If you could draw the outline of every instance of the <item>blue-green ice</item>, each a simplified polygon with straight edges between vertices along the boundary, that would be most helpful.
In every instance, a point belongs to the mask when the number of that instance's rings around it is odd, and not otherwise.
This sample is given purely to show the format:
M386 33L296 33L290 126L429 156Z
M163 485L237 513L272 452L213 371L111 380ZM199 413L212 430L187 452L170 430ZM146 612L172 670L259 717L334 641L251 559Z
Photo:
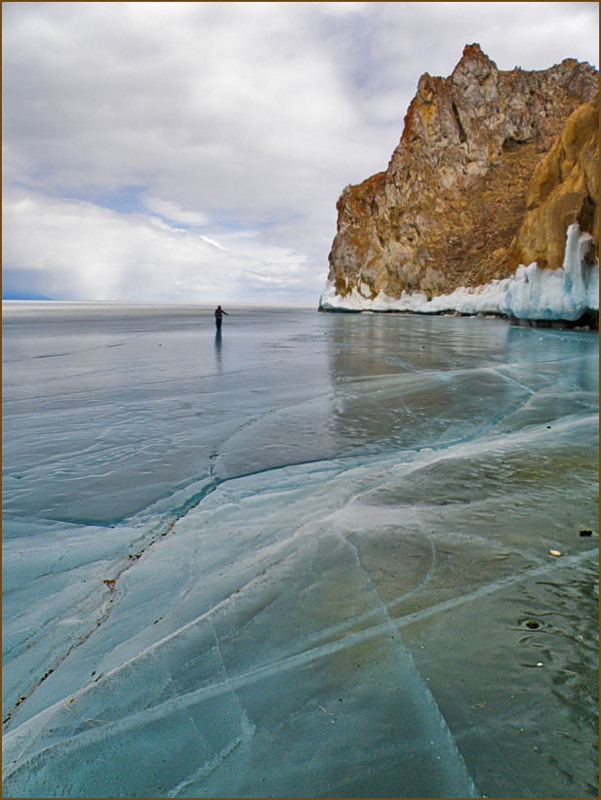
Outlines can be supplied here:
M598 334L514 327L504 320L394 314L327 314L305 309L231 309L218 338L208 307L3 303L3 634L4 797L597 797Z

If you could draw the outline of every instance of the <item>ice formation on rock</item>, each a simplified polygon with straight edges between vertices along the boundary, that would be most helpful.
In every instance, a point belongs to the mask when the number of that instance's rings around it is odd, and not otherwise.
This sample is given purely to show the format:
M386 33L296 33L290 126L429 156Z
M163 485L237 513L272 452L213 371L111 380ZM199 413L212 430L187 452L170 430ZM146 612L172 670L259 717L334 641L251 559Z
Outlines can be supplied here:
M429 300L424 292L403 292L399 299L391 298L381 292L372 300L356 288L346 297L337 296L333 283L328 282L320 300L320 307L327 310L350 311L398 311L433 314L454 312L467 315L482 314L496 314L520 319L577 321L588 311L598 311L599 263L592 265L586 260L592 238L590 234L581 232L577 223L568 228L563 268L556 270L541 268L535 262L527 266L521 264L513 277L494 281L480 287L460 288L449 294L436 296Z

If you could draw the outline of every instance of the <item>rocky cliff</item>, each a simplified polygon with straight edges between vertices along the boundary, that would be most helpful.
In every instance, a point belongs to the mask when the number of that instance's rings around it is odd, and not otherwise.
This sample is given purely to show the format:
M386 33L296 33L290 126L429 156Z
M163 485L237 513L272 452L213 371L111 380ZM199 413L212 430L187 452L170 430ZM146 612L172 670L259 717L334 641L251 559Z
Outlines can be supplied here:
M398 299L402 293L422 292L429 298L450 293L460 287L477 287L512 275L518 265L537 261L540 267L558 269L563 266L567 227L575 223L593 236L589 257L598 256L598 72L588 64L569 59L544 71L500 71L476 44L466 46L460 61L448 79L423 74L406 116L403 133L386 171L344 190L338 202L338 225L330 256L329 284L338 299L356 293L369 300L381 294Z
M540 267L555 269L562 266L565 251L566 231L571 224L577 223L581 231L586 231L592 235L591 247L587 255L590 261L598 260L599 230L599 164L598 141L599 113L598 98L592 102L583 104L569 117L553 147L536 166L526 192L526 211L520 230L509 248L509 265L537 263Z

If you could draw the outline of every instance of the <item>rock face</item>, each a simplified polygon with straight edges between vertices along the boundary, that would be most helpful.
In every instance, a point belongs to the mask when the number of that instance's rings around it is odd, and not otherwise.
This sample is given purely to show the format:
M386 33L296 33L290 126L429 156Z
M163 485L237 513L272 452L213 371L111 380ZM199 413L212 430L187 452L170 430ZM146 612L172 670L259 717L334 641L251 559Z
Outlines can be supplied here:
M568 119L560 135L549 152L536 166L526 193L526 214L520 230L510 248L510 264L529 264L536 261L539 267L555 269L563 263L566 239L566 230L571 224L578 223L580 230L592 234L592 245L587 255L591 261L598 260L599 228L598 202L599 198L599 171L598 138L599 110L597 98L594 102L583 104Z
M423 74L406 116L403 134L386 170L344 190L338 202L338 227L330 255L329 281L341 298L356 290L369 300L381 293L396 299L404 292L423 292L430 298L463 287L474 287L512 275L519 264L538 261L539 266L555 269L562 267L568 225L578 222L581 230L592 234L595 248L591 255L598 257L598 92L598 72L588 64L569 59L544 71L499 70L476 44L465 46L462 58L448 79Z

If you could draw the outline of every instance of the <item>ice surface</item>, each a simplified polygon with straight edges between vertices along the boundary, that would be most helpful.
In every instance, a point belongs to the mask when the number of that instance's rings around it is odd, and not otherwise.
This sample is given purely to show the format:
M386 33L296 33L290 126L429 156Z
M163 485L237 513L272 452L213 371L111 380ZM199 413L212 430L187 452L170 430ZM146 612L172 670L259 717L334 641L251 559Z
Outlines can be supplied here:
M332 315L300 310L232 309L217 340L209 308L4 303L4 315L4 630L4 795L13 797L510 796L596 797L598 339L594 333L516 328L501 320L388 315Z
M430 299L422 292L403 292L399 299L391 298L380 292L376 298L371 299L369 287L356 288L346 297L337 296L334 284L328 281L320 299L320 306L329 310L366 311L405 311L437 314L445 312L456 312L467 315L484 314L501 314L520 319L577 321L588 311L599 309L599 264L592 265L586 260L592 238L589 233L582 233L576 223L568 227L563 267L557 270L541 268L534 262L528 266L520 265L514 276L474 288L459 288L450 294L436 296Z

